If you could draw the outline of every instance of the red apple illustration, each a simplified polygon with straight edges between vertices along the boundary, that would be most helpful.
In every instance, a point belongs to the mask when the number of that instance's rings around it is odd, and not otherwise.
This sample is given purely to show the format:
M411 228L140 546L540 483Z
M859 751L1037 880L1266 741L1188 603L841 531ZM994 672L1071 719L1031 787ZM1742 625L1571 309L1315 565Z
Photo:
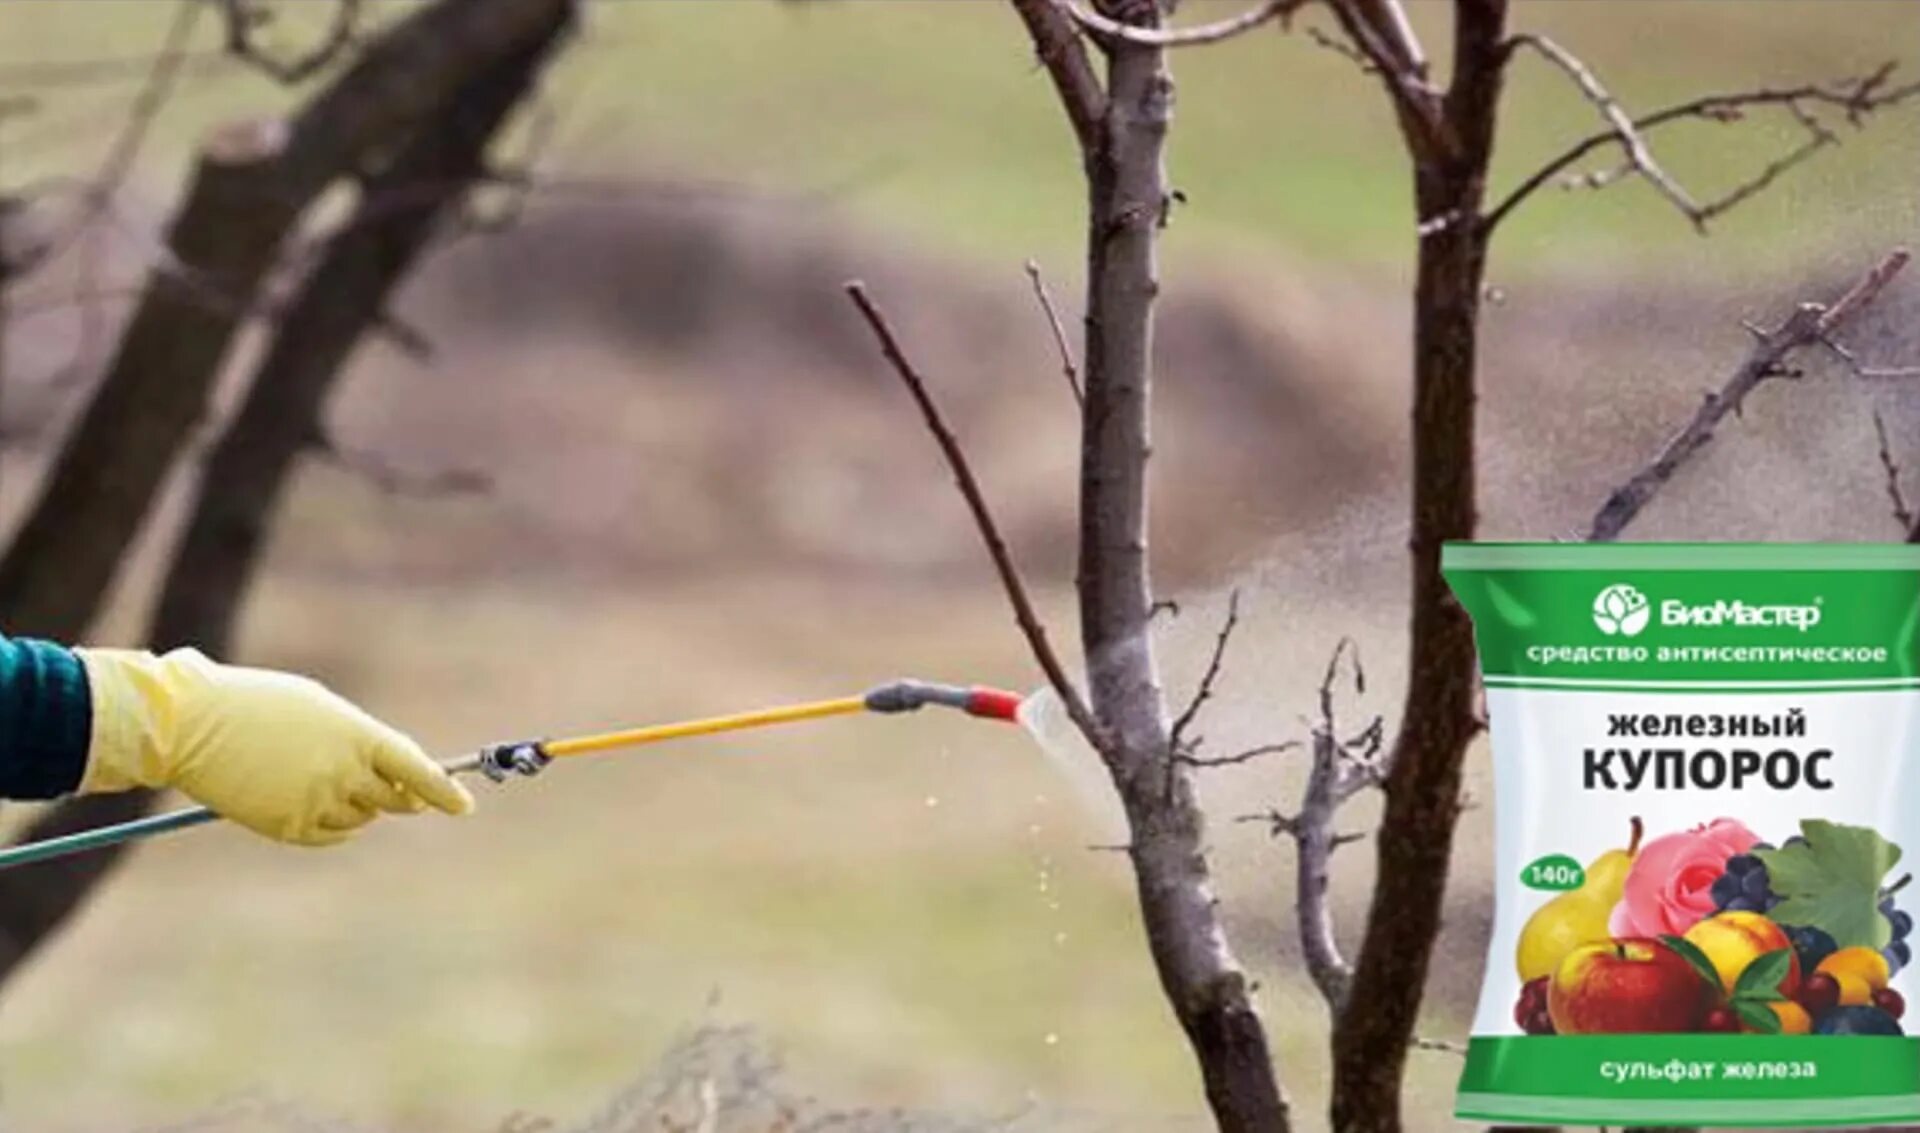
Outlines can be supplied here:
M1697 1030L1712 1003L1714 990L1683 957L1656 939L1628 938L1584 944L1569 954L1556 971L1548 992L1548 1011L1558 1034L1585 1034L1677 1033Z

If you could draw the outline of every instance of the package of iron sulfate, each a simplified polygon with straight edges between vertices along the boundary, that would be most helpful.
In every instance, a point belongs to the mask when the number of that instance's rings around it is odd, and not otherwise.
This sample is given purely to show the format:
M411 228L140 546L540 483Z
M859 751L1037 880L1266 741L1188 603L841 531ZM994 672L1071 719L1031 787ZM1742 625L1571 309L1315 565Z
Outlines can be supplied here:
M1920 1043L1906 1008L1915 991L1911 933L1920 887L1907 887L1920 835L1920 546L1709 544L1449 544L1442 571L1474 622L1484 681L1494 772L1496 907L1488 960L1456 1109L1462 1119L1521 1124L1852 1125L1920 1122Z

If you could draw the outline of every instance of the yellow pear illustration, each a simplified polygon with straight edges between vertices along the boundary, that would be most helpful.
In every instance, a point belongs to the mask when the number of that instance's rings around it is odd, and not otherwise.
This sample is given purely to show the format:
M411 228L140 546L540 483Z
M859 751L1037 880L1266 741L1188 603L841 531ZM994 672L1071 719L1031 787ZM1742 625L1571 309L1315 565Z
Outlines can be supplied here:
M1558 895L1534 912L1521 931L1516 954L1517 970L1523 983L1552 974L1567 955L1580 945L1609 939L1609 916L1623 894L1625 882L1643 837L1643 823L1637 816L1631 820L1631 834L1628 846L1604 853L1587 867L1582 886Z

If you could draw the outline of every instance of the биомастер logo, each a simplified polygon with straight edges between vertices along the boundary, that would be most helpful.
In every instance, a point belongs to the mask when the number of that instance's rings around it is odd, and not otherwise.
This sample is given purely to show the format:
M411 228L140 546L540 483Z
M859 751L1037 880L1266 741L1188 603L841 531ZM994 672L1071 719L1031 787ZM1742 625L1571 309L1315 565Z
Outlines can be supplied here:
M1650 618L1651 608L1647 598L1633 586L1623 583L1607 586L1594 599L1592 614L1595 625L1606 635L1636 636L1644 630Z
M1723 598L1693 605L1678 599L1666 599L1659 608L1662 626L1792 628L1804 633L1821 623L1822 611L1819 598L1809 605L1755 605L1742 600ZM1601 590L1594 600L1592 614L1595 625L1606 636L1636 637L1647 628L1653 613L1652 605L1643 593L1630 584L1616 583Z

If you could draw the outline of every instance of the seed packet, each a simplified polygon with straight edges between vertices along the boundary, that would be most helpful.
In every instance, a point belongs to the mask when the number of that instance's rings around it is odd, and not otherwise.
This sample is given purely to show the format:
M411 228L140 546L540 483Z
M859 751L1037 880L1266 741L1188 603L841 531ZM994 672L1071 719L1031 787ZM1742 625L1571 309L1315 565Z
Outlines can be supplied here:
M1920 1120L1920 1039L1911 1038L1913 861L1920 829L1920 545L1449 544L1442 571L1476 625L1494 768L1496 907L1488 960L1457 1103L1460 1118L1501 1123L1782 1125L1907 1123Z

